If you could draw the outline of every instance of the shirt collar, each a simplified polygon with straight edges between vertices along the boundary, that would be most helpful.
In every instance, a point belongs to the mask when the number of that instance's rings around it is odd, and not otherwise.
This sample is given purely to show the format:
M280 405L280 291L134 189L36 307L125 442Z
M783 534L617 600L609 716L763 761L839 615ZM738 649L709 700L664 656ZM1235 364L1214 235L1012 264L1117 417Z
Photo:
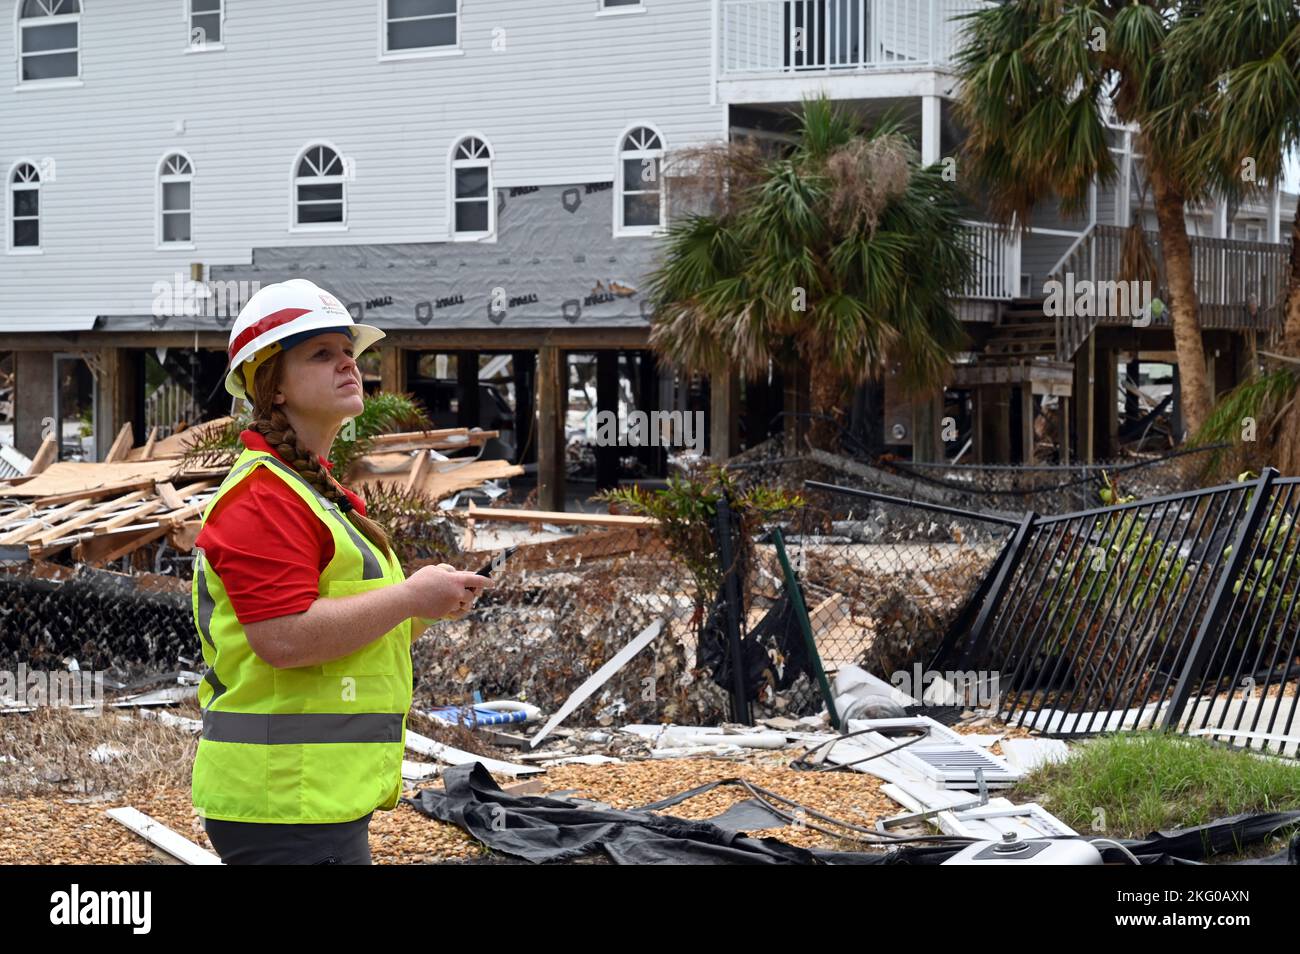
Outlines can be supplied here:
M250 429L241 431L240 438L245 447L252 451L268 452L286 464L283 458L266 440L260 432ZM326 469L332 473L333 463L318 455L317 456L319 461Z

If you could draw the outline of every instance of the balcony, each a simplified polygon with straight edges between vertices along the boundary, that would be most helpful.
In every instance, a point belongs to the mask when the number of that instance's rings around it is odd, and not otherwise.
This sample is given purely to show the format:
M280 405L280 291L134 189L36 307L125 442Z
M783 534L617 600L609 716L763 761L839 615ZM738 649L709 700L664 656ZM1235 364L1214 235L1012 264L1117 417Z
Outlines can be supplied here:
M878 87L883 74L949 71L959 45L963 24L953 18L989 5L983 0L721 0L718 30L719 86L725 90L738 81L782 79L788 84L816 86L819 80L843 87L845 80L872 78ZM900 95L892 89L884 95Z

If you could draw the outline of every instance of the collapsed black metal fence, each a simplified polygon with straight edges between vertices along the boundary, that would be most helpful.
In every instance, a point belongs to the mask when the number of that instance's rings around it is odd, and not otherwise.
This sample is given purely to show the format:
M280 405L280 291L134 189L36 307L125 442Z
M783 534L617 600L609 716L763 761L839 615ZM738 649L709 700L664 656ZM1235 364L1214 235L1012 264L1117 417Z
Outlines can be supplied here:
M961 527L984 525L982 540L996 543L996 554L985 556L983 573L963 604L933 619L911 648L929 671L963 677L968 685L997 685L994 708L1003 719L1061 737L1140 727L1160 727L1252 748L1297 755L1300 618L1295 605L1300 588L1300 478L1281 478L1270 468L1257 480L1047 517L1030 512L1017 521L856 489L809 482L809 491L847 508L909 510L969 542ZM896 659L870 667L878 626L872 607L842 600L816 628L823 633L839 631L853 641L854 660L888 679ZM863 552L851 542L807 539L812 552L842 573L840 592L852 590L850 570L888 558L901 570L910 567L906 549L893 542L886 551ZM918 603L935 575L961 572L960 549L947 548L928 572L918 572L914 555L909 560ZM941 617L947 629L936 638L935 628ZM802 585L813 583L805 562Z
M1215 444L1177 450L1164 455L1145 459L1124 458L1100 462L1044 465L1006 464L955 464L888 460L888 468L926 486L944 489L953 503L960 506L1053 514L1096 507L1102 502L1098 494L1113 480L1121 496L1152 497L1192 488L1215 454L1229 445Z
M728 538L722 526L730 522L732 544L718 555L726 577L708 628L712 645L731 647L713 678L732 695L731 713L743 721L762 714L808 715L820 711L827 701L819 669L832 672L853 664L888 680L893 673L911 670L913 661L931 657L966 609L1017 525L1015 519L981 514L933 503L920 509L910 500L813 481L804 482L805 505L778 526L764 526L743 542L726 507L719 507L719 540ZM782 550L799 582L796 608L780 556ZM745 563L730 554L749 554ZM742 666L730 664L739 653Z

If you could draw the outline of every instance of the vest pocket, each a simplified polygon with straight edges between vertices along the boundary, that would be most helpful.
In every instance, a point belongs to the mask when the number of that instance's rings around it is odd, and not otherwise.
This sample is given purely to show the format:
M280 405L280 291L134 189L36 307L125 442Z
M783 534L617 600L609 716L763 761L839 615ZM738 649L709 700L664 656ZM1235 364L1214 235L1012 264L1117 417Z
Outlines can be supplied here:
M396 675L400 666L392 630L352 654L320 664L324 675L349 675L353 676ZM327 584L326 598L343 597L392 585L393 581L383 579L332 581ZM401 646L402 650L409 651L408 646Z

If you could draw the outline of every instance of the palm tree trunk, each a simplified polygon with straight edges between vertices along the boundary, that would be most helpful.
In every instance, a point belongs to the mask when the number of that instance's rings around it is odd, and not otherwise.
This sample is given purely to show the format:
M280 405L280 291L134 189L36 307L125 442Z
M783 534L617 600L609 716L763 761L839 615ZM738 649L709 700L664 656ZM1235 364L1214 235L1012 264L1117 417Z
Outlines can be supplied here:
M1158 221L1167 280L1171 297L1172 321L1176 350L1179 362L1183 419L1188 433L1198 432L1209 415L1213 400L1209 387L1198 309L1191 254L1184 215L1185 200L1181 192L1167 180L1157 165L1151 171L1155 209Z
M811 376L810 391L812 418L810 426L810 441L814 447L827 450L836 450L839 446L839 429L835 424L842 423L845 409L845 391L844 382L823 367Z
M799 358L782 363L782 373L785 416L783 422L784 451L788 456L806 452L806 441L808 434L810 377L806 366Z
M1282 354L1300 357L1300 214L1293 222L1291 232L1290 269L1288 279L1282 346ZM1278 439L1275 464L1285 476L1300 476L1300 391L1296 392L1290 405L1277 424Z
M1285 306L1283 345L1283 353L1289 356L1300 356L1300 213L1292 222L1291 234L1290 265Z

